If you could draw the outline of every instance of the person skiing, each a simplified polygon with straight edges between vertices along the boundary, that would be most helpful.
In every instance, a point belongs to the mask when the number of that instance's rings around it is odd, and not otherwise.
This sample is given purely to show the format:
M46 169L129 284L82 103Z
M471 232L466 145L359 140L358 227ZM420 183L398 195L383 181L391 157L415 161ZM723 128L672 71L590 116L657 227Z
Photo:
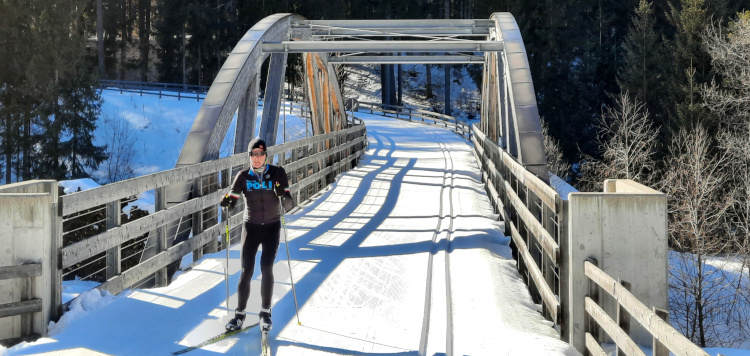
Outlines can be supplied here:
M280 242L280 218L279 209L280 197L285 210L291 209L292 204L287 175L283 167L267 164L266 144L261 138L255 138L247 145L251 161L251 168L238 173L229 192L221 199L220 206L233 209L240 196L244 197L245 208L243 218L241 261L242 268L237 290L238 298L235 316L225 327L229 331L241 329L246 315L245 311L250 291L250 284L254 271L255 259L259 246L263 246L260 262L262 276L261 283L261 291L262 307L259 315L261 326L264 330L271 330L271 301L274 283L273 266Z

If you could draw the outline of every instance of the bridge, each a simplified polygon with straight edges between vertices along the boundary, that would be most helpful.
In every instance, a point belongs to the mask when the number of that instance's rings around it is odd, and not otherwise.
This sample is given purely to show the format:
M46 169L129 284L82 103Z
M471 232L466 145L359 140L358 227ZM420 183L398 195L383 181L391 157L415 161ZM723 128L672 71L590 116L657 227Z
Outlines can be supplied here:
M68 305L62 301L62 281L76 276L100 282L97 288L115 294L130 293L96 314L99 321L155 315L163 324L143 325L136 330L117 329L116 323L76 331L89 335L86 345L75 345L60 335L55 342L31 346L31 352L159 353L195 344L221 327L234 302L222 298L226 269L232 290L239 276L238 245L242 205L225 217L216 206L235 173L247 165L246 147L254 132L262 63L270 62L259 133L269 144L269 159L288 171L296 209L289 215L288 258L277 257L273 341L276 354L571 354L582 353L603 354L601 343L612 343L626 355L643 354L641 347L651 348L654 354L706 354L669 326L666 311L666 196L629 180L605 181L605 192L560 194L550 184L534 90L521 34L511 13L494 13L490 19L317 21L290 14L270 15L247 32L228 57L206 95L174 169L61 196L55 181L31 181L0 187L0 219L4 225L0 240L8 248L0 258L0 301L0 337L11 343L47 335L48 322L60 319ZM363 103L347 112L334 69L336 63L483 63L481 122L470 126L449 116L401 107ZM313 137L276 145L287 54L303 53L307 115L312 123ZM132 197L147 193L155 195L155 212L138 217L121 214ZM240 337L201 351L225 353L252 352L258 339ZM236 114L234 156L219 158L219 148ZM183 276L171 281L178 263L189 254L197 264ZM124 341L112 343L111 326ZM221 235L227 225L232 230L226 240ZM367 115L375 110L388 117Z

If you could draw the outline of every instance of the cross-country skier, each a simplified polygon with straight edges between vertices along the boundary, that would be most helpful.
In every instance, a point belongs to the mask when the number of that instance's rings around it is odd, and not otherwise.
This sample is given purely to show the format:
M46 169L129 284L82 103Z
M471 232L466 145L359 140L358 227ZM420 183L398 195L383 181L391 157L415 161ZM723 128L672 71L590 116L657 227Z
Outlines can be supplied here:
M259 246L263 246L260 264L262 276L261 285L262 308L259 314L262 329L271 330L271 301L274 283L273 266L280 240L279 197L282 197L284 209L291 210L292 204L287 175L283 167L267 164L266 143L258 137L249 142L248 150L252 165L250 169L239 172L233 182L231 191L222 198L220 206L234 208L240 196L243 196L246 208L244 212L244 222L241 241L242 245L241 255L242 269L238 287L238 299L235 317L225 326L228 331L241 329L246 315L245 311L250 291L250 284L254 271L255 259Z

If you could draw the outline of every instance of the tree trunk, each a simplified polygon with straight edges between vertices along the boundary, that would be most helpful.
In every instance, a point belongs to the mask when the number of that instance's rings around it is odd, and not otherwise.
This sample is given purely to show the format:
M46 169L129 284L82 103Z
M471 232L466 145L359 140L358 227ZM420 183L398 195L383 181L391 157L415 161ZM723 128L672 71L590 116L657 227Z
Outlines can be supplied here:
M430 64L426 64L426 93L426 99L430 99L434 96L432 90L432 81L431 66Z
M182 28L181 39L181 45L180 52L181 50L182 76L182 80L183 88L186 88L187 81L186 76L186 44L185 35L186 37L185 29L185 25L187 24L183 24Z
M139 33L140 67L140 80L144 82L148 81L149 54L150 14L150 10L151 4L150 0L140 0L138 4L139 8L139 14L138 18L139 28Z
M445 96L445 108L444 113L447 115L451 115L451 96L450 98L451 84L450 75L451 67L448 63L444 65L445 71L445 78L444 82ZM450 0L444 0L445 19L450 19Z
M703 302L703 280L705 277L703 273L703 264L702 266L703 258L701 252L697 252L697 274L698 278L696 298L697 324L699 331L699 338L701 347L707 347L706 342L705 320L704 311L705 305Z
M403 106L402 96L403 92L403 86L402 69L402 65L398 63L397 67L398 83L398 94L397 105L399 106Z
M4 145L5 161L6 161L5 168L5 184L11 184L12 162L12 149L11 151L12 143L12 123L13 117L10 113L5 118L5 136L3 141Z
M388 74L388 69L389 69L387 64L381 64L381 98L382 104L390 104L391 99L390 98L390 82L389 84L390 77Z
M103 17L102 0L96 0L97 26L97 37L98 57L99 75L100 79L104 79L106 75L104 56L104 32Z
M118 80L123 80L125 79L125 75L126 53L126 43L124 31L123 32L120 41L120 56L118 76Z
M392 64L388 64L387 67L388 67L389 83L389 93L390 100L389 104L392 105L396 105L397 103L396 83L396 79L394 73L394 65Z
M32 157L31 126L31 114L30 109L26 108L24 115L24 137L22 138L23 146L23 157L22 155L23 162L22 166L23 170L18 180L26 180L30 179L31 163Z
M202 60L202 47L198 45L197 52L198 50L197 57L197 61L198 81L198 85L203 85L203 81Z

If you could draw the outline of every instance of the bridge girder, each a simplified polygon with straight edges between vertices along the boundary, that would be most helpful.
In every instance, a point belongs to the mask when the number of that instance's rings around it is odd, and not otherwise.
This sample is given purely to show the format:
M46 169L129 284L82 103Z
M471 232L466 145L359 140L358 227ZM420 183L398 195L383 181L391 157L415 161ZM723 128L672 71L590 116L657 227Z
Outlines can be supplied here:
M260 135L271 143L275 139L285 66L288 53L304 53L308 99L311 109L314 135L341 129L346 119L343 100L332 63L472 63L477 63L483 57L484 70L481 125L490 138L501 145L526 168L548 183L545 154L534 90L525 50L519 28L510 13L494 13L489 19L471 20L353 20L314 21L291 14L277 14L266 17L251 28L237 44L222 66L206 96L179 156L176 168L219 158L219 150L235 112L239 114L235 136L235 153L244 152L254 134L261 65L269 56L273 56L266 97ZM195 184L184 183L170 186L167 191L167 206L181 203L191 194L201 194ZM386 36L419 39L406 41L371 40ZM420 53L406 56L378 55L383 53ZM347 35L348 41L321 41L321 39L335 39ZM422 53L442 53L429 60ZM467 40L460 37L478 37L478 40ZM187 231L182 226L175 231Z

